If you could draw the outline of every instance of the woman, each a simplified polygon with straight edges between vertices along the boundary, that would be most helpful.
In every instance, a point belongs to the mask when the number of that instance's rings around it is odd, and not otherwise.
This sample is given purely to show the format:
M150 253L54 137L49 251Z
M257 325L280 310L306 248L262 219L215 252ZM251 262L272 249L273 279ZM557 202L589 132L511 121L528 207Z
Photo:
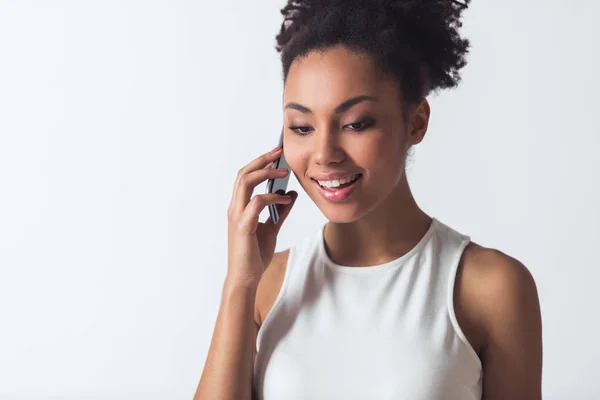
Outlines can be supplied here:
M213 338L195 399L382 399L421 400L490 399L530 400L541 399L542 346L540 308L535 282L527 268L517 260L497 250L482 247L426 213L417 205L407 182L405 167L408 149L424 140L431 110L426 98L432 91L457 86L470 42L459 35L461 13L469 4L450 0L361 0L292 0L282 11L285 19L277 39L282 56L284 84L284 156L302 187L329 221L290 249L274 254L277 233L295 201L297 193L252 195L254 187L269 178L283 177L289 172L270 169L282 149L264 154L239 170L228 212L228 270ZM280 204L280 223L258 223L259 212L269 204Z

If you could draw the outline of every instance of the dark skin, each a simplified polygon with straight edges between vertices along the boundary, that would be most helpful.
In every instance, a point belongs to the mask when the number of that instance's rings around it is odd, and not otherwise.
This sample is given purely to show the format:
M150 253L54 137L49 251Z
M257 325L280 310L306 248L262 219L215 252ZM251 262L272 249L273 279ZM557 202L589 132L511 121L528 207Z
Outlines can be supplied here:
M431 219L417 204L408 185L404 168L408 150L422 141L427 131L431 108L425 99L409 107L407 117L401 111L405 105L395 79L378 71L369 58L338 46L322 52L313 52L292 64L284 90L285 157L302 187L328 219L324 236L330 259L339 264L359 267L384 263L401 256L414 247L428 229ZM535 281L527 268L517 260L499 251L471 243L465 250L459 266L455 285L454 306L459 325L482 362L483 374L483 400L541 400L542 359L542 327L539 300ZM314 173L363 172L360 185L348 202L333 204L322 198L311 178ZM285 271L288 251L276 253L258 285L255 317L257 331L278 294ZM347 100L363 95L371 96L378 99L360 101L336 113L335 108ZM291 102L302 106L286 107Z

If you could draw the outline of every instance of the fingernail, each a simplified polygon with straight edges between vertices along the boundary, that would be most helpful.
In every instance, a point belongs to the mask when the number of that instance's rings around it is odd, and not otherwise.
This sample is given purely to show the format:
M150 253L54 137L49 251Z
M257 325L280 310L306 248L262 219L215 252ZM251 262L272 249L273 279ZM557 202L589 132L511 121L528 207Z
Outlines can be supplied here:
M281 146L278 146L276 147L270 152L274 153L279 152L277 151L281 150Z

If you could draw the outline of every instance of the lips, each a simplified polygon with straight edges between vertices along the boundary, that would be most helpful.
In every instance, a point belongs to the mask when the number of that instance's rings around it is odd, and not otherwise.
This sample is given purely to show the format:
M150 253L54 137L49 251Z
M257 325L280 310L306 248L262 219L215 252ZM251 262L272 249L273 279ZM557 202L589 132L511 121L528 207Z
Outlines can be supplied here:
M347 175L340 178L325 180L315 180L317 183L322 182L331 182L335 180L337 180L339 184L337 185L339 186L335 186L319 185L329 190L333 190L340 189L356 181L361 178L362 174L350 174L352 175ZM342 180L344 180L344 183L341 183Z
M360 176L348 186L341 187L335 188L327 188L320 186L318 182L314 179L311 179L317 187L318 191L324 199L333 202L340 202L348 199L355 190L357 186L361 183L363 175L361 173Z
M312 179L320 181L324 181L339 180L343 178L349 178L354 175L360 174L361 173L346 172L342 172L344 173L340 173L320 174L312 175L311 178Z

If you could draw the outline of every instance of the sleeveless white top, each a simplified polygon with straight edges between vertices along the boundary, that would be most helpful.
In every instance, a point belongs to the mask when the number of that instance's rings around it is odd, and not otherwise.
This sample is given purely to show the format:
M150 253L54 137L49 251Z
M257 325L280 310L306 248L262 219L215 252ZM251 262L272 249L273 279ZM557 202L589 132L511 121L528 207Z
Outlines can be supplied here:
M290 249L281 289L257 336L253 383L259 400L334 399L413 400L481 400L482 366L478 356L467 340L456 319L453 303L454 280L461 255L471 238L457 232L434 218L428 231L413 249L397 259L380 265L364 267L343 266L334 263L327 255L323 239L324 223L315 234L305 238Z

